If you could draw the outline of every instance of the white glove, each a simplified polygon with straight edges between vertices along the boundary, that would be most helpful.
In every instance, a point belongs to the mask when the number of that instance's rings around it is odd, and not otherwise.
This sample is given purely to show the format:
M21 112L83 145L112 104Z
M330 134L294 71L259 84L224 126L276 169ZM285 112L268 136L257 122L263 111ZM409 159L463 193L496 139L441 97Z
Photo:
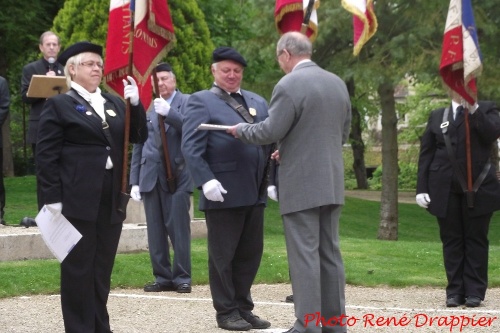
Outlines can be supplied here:
M55 216L61 214L62 210L62 203L60 202L56 202L58 203L46 204L47 209Z
M272 185L271 185L267 187L267 191L268 195L269 198L275 201L278 201L278 195L276 186Z
M129 76L127 76L128 81L130 81L130 84L128 84L127 80L123 79L124 89L124 97L125 99L129 98L130 100L131 105L136 106L139 104L139 92L137 84L133 77Z
M222 186L220 182L215 179L213 179L209 181L202 185L203 192L206 198L211 201L218 201L223 202L224 200L222 194L226 194L227 192Z
M416 201L419 206L423 208L428 208L428 206L431 201L429 195L426 193L420 193L416 195Z
M168 115L170 109L170 105L167 101L162 98L156 98L154 101L154 109L156 113L162 116L166 116L165 117Z
M142 200L140 192L139 187L138 185L133 185L131 189L130 194L131 197L134 201L139 202Z

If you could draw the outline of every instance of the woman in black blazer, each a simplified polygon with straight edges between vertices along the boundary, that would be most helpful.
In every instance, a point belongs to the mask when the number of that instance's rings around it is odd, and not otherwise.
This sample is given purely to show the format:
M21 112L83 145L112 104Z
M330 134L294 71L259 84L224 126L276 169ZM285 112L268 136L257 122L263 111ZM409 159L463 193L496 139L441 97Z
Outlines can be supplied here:
M65 67L65 73L70 90L66 93L49 98L46 102L41 116L37 142L36 162L38 179L40 183L43 202L48 209L55 213L62 213L83 236L61 264L61 301L64 323L66 332L111 332L106 304L110 289L111 274L120 236L125 213L118 209L121 186L123 157L125 104L120 98L100 91L99 87L103 74L102 46L80 41L66 49L57 60ZM147 138L146 115L139 99L138 89L134 80L129 76L130 85L125 81L124 95L131 102L129 142L142 144Z

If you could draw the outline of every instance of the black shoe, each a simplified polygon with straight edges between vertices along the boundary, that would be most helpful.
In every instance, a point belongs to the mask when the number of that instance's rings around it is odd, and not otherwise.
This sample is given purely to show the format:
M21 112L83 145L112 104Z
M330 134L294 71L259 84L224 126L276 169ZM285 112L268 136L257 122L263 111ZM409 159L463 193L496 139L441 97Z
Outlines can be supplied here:
M460 295L452 295L454 296L449 296L446 301L446 306L449 307L457 307L461 305L465 304L465 300L464 296Z
M466 298L465 305L467 307L479 307L481 303L481 299L479 297L475 296L469 296Z
M6 225L6 221L4 219L3 221L3 217L0 221L0 224L5 226Z
M241 316L244 320L250 324L251 324L253 329L265 329L271 326L271 324L269 321L262 319L250 312L248 313L240 312Z
M147 292L154 292L171 291L175 291L176 289L171 285L163 285L157 282L153 282L155 283L148 284L144 286L144 291Z
M251 329L252 329L252 325L243 319L241 316L237 315L231 315L231 316L227 318L222 321L218 322L218 327L222 329L233 331L247 331Z
M292 295L286 296L285 301L287 303L294 303L293 294Z
M282 332L284 333L301 333L298 331L293 327L291 328L287 331Z
M20 225L26 227L24 228L34 227L32 226L37 226L35 219L29 217L25 217L20 221Z
M179 284L176 288L176 292L179 293L191 293L191 285L187 283L181 283L183 284Z

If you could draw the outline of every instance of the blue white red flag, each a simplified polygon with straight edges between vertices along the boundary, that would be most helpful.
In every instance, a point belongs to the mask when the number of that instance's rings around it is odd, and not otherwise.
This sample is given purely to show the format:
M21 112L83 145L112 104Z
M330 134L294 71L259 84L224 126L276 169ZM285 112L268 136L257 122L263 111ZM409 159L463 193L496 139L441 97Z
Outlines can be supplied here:
M172 48L175 37L173 25L168 7L167 0L111 0L108 27L104 73L105 79L104 83L107 88L123 97L123 85L122 80L127 76L129 60L131 23L134 22L133 53L133 75L138 83L141 102L145 108L149 108L152 98L152 86L149 78L153 68L166 54Z
M453 97L457 98L470 106L475 104L477 100L477 93L476 78L481 74L482 68L482 61L472 7L470 0L451 0L449 7L444 34L440 67L440 73L444 82L449 88Z
M274 16L275 16L275 22L278 32L281 34L292 31L301 31L305 11L310 0L276 0ZM317 8L319 7L320 1L316 0L311 14L306 34L312 42L316 39L318 32L318 27Z
M373 0L342 0L342 6L353 15L353 45L354 43L353 54L358 55L364 45L375 33L378 27L378 23L374 11Z

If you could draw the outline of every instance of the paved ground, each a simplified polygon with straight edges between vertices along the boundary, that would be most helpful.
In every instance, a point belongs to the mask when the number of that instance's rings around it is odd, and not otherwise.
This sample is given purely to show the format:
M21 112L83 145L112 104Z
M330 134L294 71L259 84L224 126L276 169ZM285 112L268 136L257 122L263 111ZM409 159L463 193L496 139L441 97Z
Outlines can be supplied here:
M347 300L348 332L353 333L385 332L389 333L410 332L464 332L485 333L500 332L500 289L491 289L481 307L474 309L460 308L452 309L444 307L444 296L442 290L431 288L371 288L347 286L346 295ZM191 333L196 332L219 333L227 332L216 327L208 286L194 286L192 294L162 293L145 293L141 290L113 290L108 301L112 328L115 333ZM0 300L0 331L10 333L64 332L58 295L47 296L19 297ZM291 293L290 285L284 284L279 285L255 285L252 291L256 305L254 313L270 321L272 325L270 329L249 331L274 333L286 331L294 322L293 305L284 302L285 296ZM316 321L313 317L311 325Z

